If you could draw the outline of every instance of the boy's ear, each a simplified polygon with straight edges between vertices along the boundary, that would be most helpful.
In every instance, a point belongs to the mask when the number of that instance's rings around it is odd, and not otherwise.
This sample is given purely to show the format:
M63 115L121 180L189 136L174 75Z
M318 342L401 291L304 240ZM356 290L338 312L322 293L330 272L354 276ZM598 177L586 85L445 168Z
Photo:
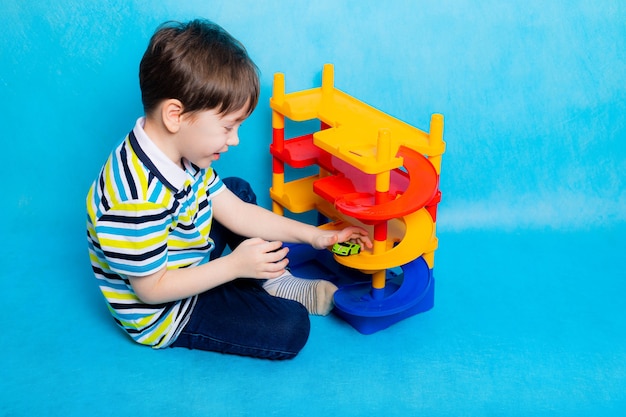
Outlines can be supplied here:
M182 104L179 100L175 99L168 99L163 102L161 106L161 116L163 123L167 130L171 133L177 133L180 128L180 126L182 119L182 114L184 109Z

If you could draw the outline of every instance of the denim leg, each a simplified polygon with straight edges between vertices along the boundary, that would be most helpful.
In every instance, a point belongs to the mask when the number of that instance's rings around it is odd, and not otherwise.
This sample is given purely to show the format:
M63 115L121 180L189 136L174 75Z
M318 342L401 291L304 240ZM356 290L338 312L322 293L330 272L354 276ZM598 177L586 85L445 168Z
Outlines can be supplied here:
M262 287L260 281L251 279L238 279L199 295L196 306L189 321L177 339L171 346L212 351L268 359L292 359L305 346L310 331L310 322L307 310L297 302L271 296Z
M209 256L211 260L215 259L221 256L227 244L231 250L238 246L246 237L241 236L234 233L229 230L222 225L218 221L214 220L210 232L210 237L214 240L215 247ZM222 180L228 189L244 201L249 203L256 204L256 196L249 183L241 178L235 177L229 177Z
M310 322L307 310L298 302L270 296L262 287L262 281L251 279L237 279L199 295L197 302L189 321L177 339L171 346L271 359L292 359L305 346L310 331ZM210 234L216 246L211 255L211 260L220 256L227 245L233 249L246 238L230 231L218 222L214 220ZM256 197L249 183L239 178L232 177L223 179L226 186L236 195L244 201L256 204Z

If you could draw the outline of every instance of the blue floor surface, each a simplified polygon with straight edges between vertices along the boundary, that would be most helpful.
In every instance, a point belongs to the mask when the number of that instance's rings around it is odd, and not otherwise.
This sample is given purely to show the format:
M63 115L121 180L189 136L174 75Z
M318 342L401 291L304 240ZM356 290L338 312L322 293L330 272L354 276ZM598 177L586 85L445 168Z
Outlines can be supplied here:
M493 231L441 232L435 267L436 292L434 309L406 320L374 335L364 336L336 317L313 317L309 343L294 361L275 362L180 349L156 351L134 344L113 325L96 288L88 266L81 236L45 237L49 252L43 257L27 256L34 243L28 235L15 236L7 258L14 262L2 272L3 340L1 370L2 416L248 416L411 416L618 416L626 409L626 271L622 253L626 245L626 228L587 232Z
M73 0L36 1L10 0L0 2L0 143L0 177L2 181L0 261L0 417L323 416L445 417L626 416L626 51L626 2L622 0L425 1L321 0L313 2L238 0L85 1ZM157 25L168 20L186 20L205 17L223 26L244 44L261 71L259 106L240 128L241 145L224 154L214 166L222 177L237 176L250 180L262 206L268 207L272 164L270 152L272 112L269 103L275 73L285 73L286 93L321 86L323 63L334 64L336 88L419 129L428 130L431 113L444 114L446 146L439 185L443 194L437 221L439 247L435 256L435 308L366 337L335 316L313 317L310 341L293 361L275 362L179 349L156 351L135 344L114 325L90 271L85 234L85 195L108 154L143 113L137 76L139 62ZM318 130L319 122L286 122L287 136Z

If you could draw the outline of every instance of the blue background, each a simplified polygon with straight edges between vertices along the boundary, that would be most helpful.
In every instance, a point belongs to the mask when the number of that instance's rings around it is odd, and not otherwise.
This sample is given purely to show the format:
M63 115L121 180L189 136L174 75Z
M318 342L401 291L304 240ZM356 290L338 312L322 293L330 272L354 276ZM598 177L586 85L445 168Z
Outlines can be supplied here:
M160 412L176 415L558 415L617 415L626 408L626 309L624 305L626 221L626 3L619 0L580 1L412 0L368 1L138 1L5 1L0 6L0 136L2 256L0 398L5 415L148 415ZM434 271L437 280L435 308L373 336L362 336L335 317L314 318L310 342L295 361L278 363L174 349L156 352L132 344L113 326L91 276L86 251L84 197L111 148L131 129L141 110L136 68L150 36L162 20L214 19L244 43L263 74L260 105L240 131L241 145L231 150L215 165L222 176L238 175L250 180L264 205L269 207L271 114L268 105L274 72L286 73L287 92L319 86L323 63L335 64L335 86L357 98L426 131L431 113L444 113L446 146L441 177L442 200L438 221L440 243Z

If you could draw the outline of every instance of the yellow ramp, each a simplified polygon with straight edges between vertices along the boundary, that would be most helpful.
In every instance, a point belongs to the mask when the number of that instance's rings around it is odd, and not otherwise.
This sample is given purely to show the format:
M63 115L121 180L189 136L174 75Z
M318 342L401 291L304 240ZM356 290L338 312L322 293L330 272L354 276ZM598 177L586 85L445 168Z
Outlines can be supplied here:
M437 240L434 234L435 228L433 220L427 210L424 208L402 218L405 224L405 233L403 238L396 246L391 248L383 253L377 254L373 254L367 251L362 251L359 255L343 256L339 256L335 255L335 259L341 264L351 268L366 271L373 271L387 269L401 266L410 262L422 255L424 253L434 251L437 246Z

